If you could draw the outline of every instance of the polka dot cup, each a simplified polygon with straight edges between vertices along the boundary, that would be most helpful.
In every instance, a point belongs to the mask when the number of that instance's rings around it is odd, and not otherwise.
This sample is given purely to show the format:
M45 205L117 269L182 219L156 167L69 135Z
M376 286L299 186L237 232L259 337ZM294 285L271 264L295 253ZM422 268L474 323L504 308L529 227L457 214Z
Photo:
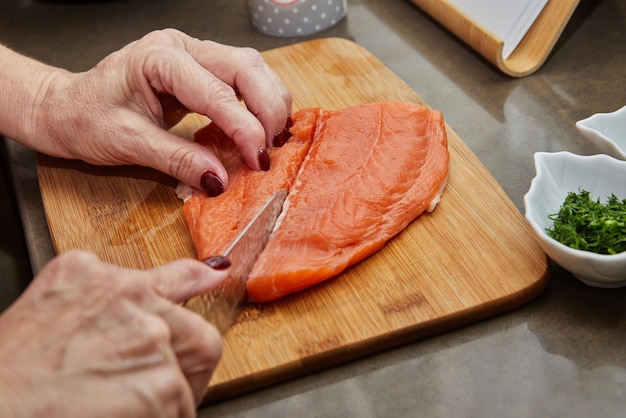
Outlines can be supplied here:
M320 32L334 26L347 15L347 0L247 0L250 19L253 26L262 33L269 35L283 37L304 36Z

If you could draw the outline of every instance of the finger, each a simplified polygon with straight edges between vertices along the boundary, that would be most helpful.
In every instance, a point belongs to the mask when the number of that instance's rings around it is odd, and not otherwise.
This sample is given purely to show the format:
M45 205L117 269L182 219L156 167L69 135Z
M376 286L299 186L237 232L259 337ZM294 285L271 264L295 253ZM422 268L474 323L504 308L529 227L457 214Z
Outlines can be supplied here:
M248 109L261 123L265 131L266 147L272 147L276 135L284 131L288 120L291 115L292 96L280 77L269 67L260 53L252 48L236 48L219 44L209 41L203 41L186 37L183 39L189 52L195 60L226 84L234 87L242 97ZM239 144L237 138L232 138Z
M206 391L211 377L220 359L223 345L221 335L215 327L199 315L181 306L172 304L164 304L155 312L168 323L171 330L171 345L182 372L185 376L193 393L196 404L201 401Z
M221 343L218 332L196 315L165 299L163 293L175 299L202 292L220 282L220 273L195 260L182 260L158 269L144 271L132 270L104 263L91 253L72 251L58 256L40 273L57 278L57 286L48 288L48 292L65 293L62 302L72 301L71 296L79 295L90 302L80 308L80 333L72 325L72 316L61 315L61 322L73 329L63 350L63 368L68 375L77 376L83 370L89 370L92 376L120 376L127 373L126 382L142 393L142 397L161 409L173 408L180 409L181 416L194 416L195 407L221 354ZM75 304L65 304L64 312L71 311ZM154 374L155 379L145 380L142 375ZM54 304L53 300L48 300L49 305Z
M220 358L222 350L222 342L220 332L202 317L191 311L175 304L158 302L152 310L167 322L172 333L171 338L171 343L182 371L188 381L197 403L202 400L211 376ZM176 301L184 300L205 292L217 286L228 274L228 270L216 270L201 262L194 260L178 260L162 267L146 272L154 288L158 293L171 300ZM177 278L184 278L182 284Z
M241 104L233 87L216 77L192 58L183 48L166 51L170 56L165 58L159 55L159 59L146 65L145 75L151 85L155 90L173 95L188 109L207 116L223 130L225 134L235 141L246 162L251 168L259 170L266 169L264 162L260 160L259 151L266 148L266 137L265 130L261 122ZM152 59L148 56L147 60Z
M152 288L159 294L172 302L179 303L204 293L217 287L228 275L228 270L221 270L213 269L203 262L191 259L179 259L155 269L145 271L149 276Z
M222 350L222 342L220 333L214 326L195 313L178 305L166 302L165 298L175 302L179 302L206 292L216 287L228 275L228 269L214 269L199 261L187 259L181 259L155 269L146 271L145 273L153 288L164 299L152 301L146 308L165 320L168 324L171 331L171 344L181 369L191 387L196 403L201 401L207 388L211 376L220 358Z
M140 134L146 139L142 142L142 152L138 154L129 154L132 163L147 166L168 174L186 184L200 190L204 190L209 196L215 196L221 194L228 185L229 178L228 173L220 160L209 148L177 136L151 123L144 123Z
M193 418L197 416L197 402L184 376L175 361L175 357L172 353L172 360L163 358L162 367L129 372L127 377L124 381L124 385L127 389L129 399L119 402L119 413L110 414L110 416L128 416L128 405L137 401L137 396L142 403L147 403L151 409L146 416ZM115 393L119 399L119 391L114 387L108 392ZM99 382L103 394L106 388ZM109 382L113 383L119 387L119 381ZM96 403L104 398L100 396Z
M266 137L265 130L260 120L244 107L237 98L235 90L230 86L208 73L194 61L189 63L184 71L189 73L182 78L189 80L196 80L192 82L177 83L173 93L188 109L207 116L224 131L224 133L236 143L247 165L256 170L266 169L259 157L259 150L266 148Z

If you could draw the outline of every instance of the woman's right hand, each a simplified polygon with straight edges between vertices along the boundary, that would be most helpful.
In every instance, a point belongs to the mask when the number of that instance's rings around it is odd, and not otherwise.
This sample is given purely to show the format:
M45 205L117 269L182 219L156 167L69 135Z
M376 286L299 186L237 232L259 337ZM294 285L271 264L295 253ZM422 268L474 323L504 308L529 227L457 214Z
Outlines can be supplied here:
M125 269L104 263L91 253L75 251L60 255L46 266L17 301L0 316L0 416L23 417L43 416L48 417L86 416L93 417L193 417L221 355L222 341L219 332L208 322L178 303L216 287L225 277L228 271L218 271L197 260L182 259L156 269L144 271Z

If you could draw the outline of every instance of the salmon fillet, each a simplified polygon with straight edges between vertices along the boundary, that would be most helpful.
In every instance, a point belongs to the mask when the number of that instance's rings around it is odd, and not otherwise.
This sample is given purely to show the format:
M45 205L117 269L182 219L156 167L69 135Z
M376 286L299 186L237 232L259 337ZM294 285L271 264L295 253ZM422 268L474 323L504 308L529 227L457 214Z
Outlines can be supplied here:
M221 156L231 177L231 182L226 192L215 198L208 198L198 191L184 204L184 213L200 258L220 253L236 235L227 232L243 226L276 190L286 187L289 193L271 239L252 270L247 283L248 295L251 301L268 302L309 287L332 277L374 253L425 211L432 211L439 200L447 181L449 156L444 121L440 112L418 104L406 102L377 102L334 111L316 108L298 111L293 116L292 137L283 148L272 150L270 172L256 172L246 168L240 156L231 168L232 153L237 153L234 145L212 140L219 147L231 147ZM197 141L207 135L200 130Z
M229 175L229 185L225 192L215 197L208 197L205 193L180 183L177 189L177 195L184 201L183 214L199 259L223 253L247 224L277 190L289 190L296 177L299 168L308 151L312 137L302 136L298 137L292 136L288 142L280 148L269 150L271 162L270 170L266 172L253 170L248 167L233 141L225 135L217 125L211 123L196 132L193 137L195 141L211 149L223 163Z

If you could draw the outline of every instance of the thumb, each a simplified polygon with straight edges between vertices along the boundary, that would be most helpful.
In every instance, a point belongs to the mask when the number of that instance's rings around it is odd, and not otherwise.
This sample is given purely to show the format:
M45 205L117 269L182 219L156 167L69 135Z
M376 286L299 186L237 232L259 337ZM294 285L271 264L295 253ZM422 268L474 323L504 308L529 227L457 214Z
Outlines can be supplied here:
M155 291L164 297L175 303L179 303L205 293L217 287L228 275L228 269L223 269L219 266L212 268L207 264L197 260L189 259L180 259L154 269L146 271Z
M204 191L210 196L216 196L222 193L228 184L228 173L220 160L209 148L180 137L153 124L144 124L143 135L146 139L144 143L146 148L143 152L136 156L135 164L147 166L165 173L190 186Z

